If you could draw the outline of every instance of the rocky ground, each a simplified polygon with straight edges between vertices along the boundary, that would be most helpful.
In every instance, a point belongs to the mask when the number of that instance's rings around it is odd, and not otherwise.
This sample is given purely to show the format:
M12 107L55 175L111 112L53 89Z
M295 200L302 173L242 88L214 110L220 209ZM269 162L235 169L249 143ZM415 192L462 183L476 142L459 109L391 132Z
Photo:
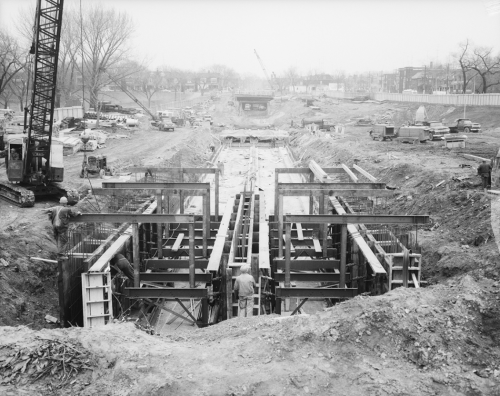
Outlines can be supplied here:
M117 323L100 330L58 329L42 320L46 313L57 316L56 268L51 264L29 261L29 255L53 258L55 249L50 233L50 225L39 211L53 202L38 202L33 209L19 209L0 202L0 289L4 291L0 313L0 371L3 381L0 390L3 394L216 395L301 395L306 394L373 395L500 395L500 272L496 231L492 229L491 221L497 214L497 201L480 191L475 169L478 164L463 157L464 152L489 158L498 151L500 140L500 113L490 108L467 108L467 116L482 124L484 133L469 136L467 149L444 149L441 142L412 145L370 140L368 128L351 125L356 118L391 119L397 124L409 120L418 106L400 103L358 103L329 101L319 102L322 116L332 117L346 125L346 135L342 138L318 137L289 127L291 121L317 114L296 100L277 105L266 121L291 132L292 151L305 164L312 158L322 165L352 164L354 159L381 181L396 187L395 197L384 202L391 214L430 214L433 223L418 233L424 260L423 276L430 286L420 289L399 289L378 297L358 297L314 315L289 318L272 316L264 318L236 319L208 328L179 333L170 332L152 336L135 328L133 323ZM112 140L101 152L122 169L145 162L202 166L207 159L210 136L189 129L159 133L143 127L130 134L130 139ZM248 121L223 102L213 109L214 122L229 125ZM430 118L452 120L463 115L463 109L440 106L427 106ZM81 161L81 153L65 158L70 179L81 190L88 188L78 177ZM75 371L53 364L61 358L75 359ZM55 351L56 340L64 344L51 360L35 351ZM48 369L51 374L33 381Z

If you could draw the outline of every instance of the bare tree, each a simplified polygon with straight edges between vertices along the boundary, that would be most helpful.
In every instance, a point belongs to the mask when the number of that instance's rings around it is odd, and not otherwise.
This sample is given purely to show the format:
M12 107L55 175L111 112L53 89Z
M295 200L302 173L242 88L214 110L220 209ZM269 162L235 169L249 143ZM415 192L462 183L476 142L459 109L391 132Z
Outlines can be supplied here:
M488 88L496 85L500 85L500 56L492 54L493 49L485 47L476 47L473 51L473 56L470 62L470 68L475 71L481 77L482 83L482 93L487 93Z
M140 83L141 89L145 96L148 101L148 108L152 107L151 106L151 100L154 95L162 89L162 85L163 77L161 72L157 69L156 71L152 72L144 68L141 74L140 72Z
M467 87L470 81L476 74L470 73L471 70L469 49L470 45L468 38L464 43L459 44L460 51L454 55L458 62L460 66L462 75L462 92L465 94L467 90Z
M113 73L113 80L119 80L134 73L129 68L121 67L127 58L129 49L127 45L133 31L133 22L126 13L119 13L113 9L104 9L100 3L84 10L82 18L78 15L74 15L73 20L76 25L83 26L83 72L78 61L77 67L84 77L84 83L89 89L91 106L97 108L99 90L110 81L109 73Z
M5 107L8 105L8 100L13 94L9 86L9 85L18 73L22 71L26 64L26 60L23 56L24 52L20 47L16 39L0 29L0 95L4 100Z
M288 80L290 85L292 86L294 91L295 91L295 86L298 81L299 77L299 75L295 66L291 66L285 71L285 75Z

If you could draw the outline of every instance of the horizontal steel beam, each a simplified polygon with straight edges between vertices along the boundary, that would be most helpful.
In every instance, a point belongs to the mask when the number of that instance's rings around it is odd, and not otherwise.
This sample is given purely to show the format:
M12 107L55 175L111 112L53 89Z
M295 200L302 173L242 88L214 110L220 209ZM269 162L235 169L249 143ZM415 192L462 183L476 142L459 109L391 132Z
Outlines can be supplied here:
M125 288L123 293L127 296L131 298L152 298L175 299L186 299L193 298L197 299L206 298L208 295L208 290L205 288L151 288L143 287L141 288Z
M170 189L193 190L210 190L210 183L182 183L178 182L174 183L159 182L155 183L125 182L102 182L102 188L116 188L139 189Z
M123 213L86 213L69 219L69 222L76 223L155 223L194 223L194 215L189 214L145 214Z
M140 280L146 282L189 282L189 273L175 273L142 272L140 275ZM212 279L212 273L195 273L195 282L210 283Z
M94 188L92 191L93 195L110 196L138 196L142 195L147 197L147 194L155 194L163 189L159 188L144 189L132 188ZM206 194L206 191L194 190L183 190L184 197L193 196L202 196ZM179 195L179 190L168 191L167 195L171 196L174 195Z
M340 274L336 273L317 273L319 272L311 273L298 273L290 272L290 280L298 282L339 282ZM283 272L279 273L277 271L274 275L275 281L280 282L285 282L285 273Z
M146 268L151 269L158 269L183 268L189 268L189 260L185 259L149 259L144 261ZM195 268L201 269L205 269L208 264L208 259L195 259Z
M395 195L394 191L381 189L363 189L359 190L353 189L333 189L322 188L318 189L279 189L279 194L286 196L309 196L311 191L315 195L320 195L321 191L331 196L350 197L391 197Z
M308 174L313 172L308 167L306 168L277 168L275 169L275 173L287 174ZM331 168L322 168L324 172L332 174L334 173L343 174L345 173L345 170L341 167L333 167Z
M320 191L331 190L338 190L342 189L347 190L359 190L363 189L374 190L385 190L387 184L383 183L340 183L335 182L331 183L320 183L315 182L311 183L278 183L278 190L316 190Z
M139 167L135 167L128 170L129 172L136 173L146 172L149 171L153 173L169 173L173 172L177 173L181 172L187 174L214 174L219 170L215 168L157 168Z
M296 260L290 260L290 269L293 270L312 270L310 271L321 269L339 269L340 260L332 260L310 259L312 260L304 259L300 259ZM274 262L276 263L277 269L285 269L285 259L275 259Z
M189 253L189 249L188 245L183 247L179 247L177 252L172 252L172 248L168 248L164 247L162 250L163 254L164 257L168 257L172 256L177 257L182 256L181 253L184 252ZM195 248L194 251L195 256L199 257L203 256L203 248ZM213 248L213 246L208 246L208 255L210 255Z
M357 288L302 288L292 287L288 288L276 287L276 298L291 298L295 297L302 298L351 298L357 296Z
M429 222L429 215L366 215L346 214L344 215L285 215L285 222L300 223L327 224L425 224Z

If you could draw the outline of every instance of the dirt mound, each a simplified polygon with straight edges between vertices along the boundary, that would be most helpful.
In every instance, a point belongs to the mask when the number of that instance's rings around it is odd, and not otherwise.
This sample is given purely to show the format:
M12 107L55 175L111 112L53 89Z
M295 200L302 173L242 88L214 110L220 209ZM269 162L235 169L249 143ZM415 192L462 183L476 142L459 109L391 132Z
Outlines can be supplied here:
M0 328L0 345L22 343L28 345L38 339L74 344L97 361L95 369L75 376L73 381L53 390L54 394L119 395L173 394L180 395L243 395L364 394L463 395L468 394L495 395L500 383L498 318L498 306L495 297L500 285L483 279L474 280L467 275L448 285L440 285L425 289L398 289L382 296L372 298L357 297L317 314L291 317L258 317L250 319L234 319L208 328L153 337L135 328L132 323L117 323L90 331L80 328L35 332L25 327L14 328L8 327ZM0 387L0 391L45 392L50 382L42 379L31 384Z

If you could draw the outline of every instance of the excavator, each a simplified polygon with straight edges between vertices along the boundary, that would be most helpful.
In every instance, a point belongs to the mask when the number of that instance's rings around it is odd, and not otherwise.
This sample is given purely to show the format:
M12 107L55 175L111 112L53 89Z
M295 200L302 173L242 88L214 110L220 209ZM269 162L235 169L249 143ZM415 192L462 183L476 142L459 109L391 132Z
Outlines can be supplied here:
M63 11L64 0L37 0L33 42L29 53L33 56L33 74L31 104L25 111L24 132L28 136L12 137L7 143L6 164L8 183L0 183L0 194L1 198L21 207L34 207L35 196L66 196L69 204L75 204L79 199L79 195L76 190L64 188L62 184L64 177L63 152L63 145L53 141L54 106L56 89L59 48Z

